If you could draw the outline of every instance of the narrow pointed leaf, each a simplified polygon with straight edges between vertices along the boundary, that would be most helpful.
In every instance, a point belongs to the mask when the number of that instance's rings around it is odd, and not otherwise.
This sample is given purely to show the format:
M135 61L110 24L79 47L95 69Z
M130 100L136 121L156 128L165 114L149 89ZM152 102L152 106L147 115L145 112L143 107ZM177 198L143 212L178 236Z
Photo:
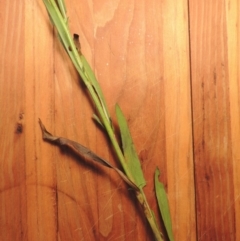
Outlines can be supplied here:
M106 102L102 92L99 84L92 69L88 63L86 59L81 53L81 52L78 48L75 43L76 39L73 38L68 27L67 21L65 4L63 0L58 0L57 3L53 0L43 0L51 20L54 25L57 29L60 40L73 63L80 75L85 84L88 85L90 84L94 89L95 93L96 93L101 104L101 106L108 121L111 123L110 115L106 105Z
M106 117L110 122L110 115L106 106L106 102L100 86L92 69L84 56L85 55L80 55L81 60L83 65L83 69L84 73L88 76L91 83L94 88L94 89L97 94L100 101Z
M173 235L171 219L168 201L167 195L165 191L163 183L159 182L159 178L160 172L158 168L155 171L155 192L157 197L158 205L163 221L165 227L170 241L174 241L174 237Z
M82 63L72 37L68 28L68 26L64 16L63 17L61 11L58 7L58 6L54 0L43 0L44 3L49 15L52 22L56 28L57 29L58 35L65 49L72 61L77 70L81 76L81 78L83 74L82 69Z
M137 191L140 189L123 173L123 172L117 168L113 166L107 161L97 155L89 149L86 147L74 141L62 137L54 136L49 132L48 132L40 119L39 118L39 123L42 131L42 135L44 140L49 141L61 146L66 146L80 156L85 158L86 159L92 160L106 167L111 168L116 171L123 180L132 188Z
M64 0L57 0L58 5L61 13L66 22L67 22L66 9L65 3Z
M145 186L146 184L143 173L141 167L140 161L136 152L131 135L128 126L127 122L119 106L117 104L116 107L116 114L118 123L120 130L121 135L122 145L124 156L126 160L127 166L133 178L136 185L141 188Z
M92 119L103 128L104 128L104 126L100 119L99 118L96 114L93 114Z

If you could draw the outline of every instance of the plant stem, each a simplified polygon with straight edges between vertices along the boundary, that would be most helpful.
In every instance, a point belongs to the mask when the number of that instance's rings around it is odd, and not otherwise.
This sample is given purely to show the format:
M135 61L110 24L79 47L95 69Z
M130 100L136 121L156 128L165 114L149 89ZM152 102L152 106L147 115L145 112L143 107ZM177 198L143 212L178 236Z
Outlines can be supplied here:
M101 96L92 82L90 76L84 68L84 65L81 59L81 53L78 52L68 27L65 9L64 7L65 5L63 0L58 0L58 4L56 4L54 0L43 0L44 3L47 9L52 21L56 27L62 43L69 56L87 88L93 101L96 106L97 111L104 127L111 142L115 152L120 162L125 173L130 180L135 183L134 179L126 164L126 161L122 151L116 138L111 122L110 118L107 113L108 113L107 108L101 98ZM142 188L139 187L139 190L136 191L136 196L143 209L144 213L153 232L157 241L163 241L161 233L158 227L153 213L149 206L145 195ZM59 10L58 6L61 6Z
M135 182L134 181L131 175L131 174L126 167L125 160L121 148L120 148L113 131L111 125L105 115L101 107L101 104L95 92L92 89L90 84L89 88L89 92L90 92L98 111L100 116L101 116L103 123L106 129L108 135L114 148L116 154L118 158L121 163L125 173L131 181ZM163 241L163 239L156 222L155 218L151 209L150 208L145 195L142 189L139 189L139 191L136 191L136 196L138 200L141 205L145 215L157 241Z
M159 241L163 241L163 238L161 232L160 232L156 222L155 217L151 209L150 208L145 195L142 189L140 189L140 191L136 193L136 196L144 211L145 217L146 217L151 228L154 234L156 240Z

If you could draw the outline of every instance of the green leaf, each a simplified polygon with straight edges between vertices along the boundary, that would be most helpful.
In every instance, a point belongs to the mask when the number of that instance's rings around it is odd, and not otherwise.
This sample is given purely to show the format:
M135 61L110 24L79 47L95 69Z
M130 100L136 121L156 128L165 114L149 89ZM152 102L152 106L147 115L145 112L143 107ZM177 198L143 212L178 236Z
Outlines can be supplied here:
M128 126L127 122L119 106L120 105L116 105L116 114L118 122L120 129L122 144L122 146L127 168L131 175L136 185L140 188L144 187L146 184L141 167L141 165L138 156L136 152L130 132Z
M97 95L103 110L105 116L111 125L110 115L106 106L105 98L104 97L99 84L92 69L83 55L79 53L72 37L69 30L67 22L66 11L65 4L63 0L58 0L57 3L53 0L43 0L51 20L57 29L59 37L66 51L71 59L73 63L83 80L86 85L90 84L94 89L94 90Z
M83 65L83 70L85 74L86 75L87 75L91 83L94 88L95 92L96 92L99 99L101 103L101 105L106 116L109 122L110 122L110 115L106 106L106 102L100 86L92 69L84 56L85 55L80 55L81 60Z
M92 119L103 128L104 128L104 126L100 119L99 118L96 114L93 114Z
M57 29L59 37L66 51L70 57L74 65L78 71L81 76L83 75L82 70L82 63L72 37L69 31L65 16L63 16L61 11L64 11L63 7L59 10L58 6L54 0L43 0L44 3L49 15L52 22ZM64 4L64 3L65 2L61 3Z
M165 227L170 241L174 241L174 237L173 235L171 219L170 212L167 195L165 191L163 183L159 182L159 178L160 172L158 168L155 171L155 190L157 198L158 204L159 209L162 217L163 221Z
M57 0L57 3L61 12L62 15L66 22L67 22L66 9L65 3L64 0Z

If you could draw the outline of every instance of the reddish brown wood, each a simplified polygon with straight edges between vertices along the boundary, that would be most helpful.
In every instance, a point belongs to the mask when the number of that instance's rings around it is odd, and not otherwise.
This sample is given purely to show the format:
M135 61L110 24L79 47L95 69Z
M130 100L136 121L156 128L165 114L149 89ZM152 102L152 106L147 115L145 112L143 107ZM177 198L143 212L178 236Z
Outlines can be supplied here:
M153 190L153 175L155 168L159 166L168 195L176 240L238 240L240 236L238 229L240 218L240 181L239 177L240 169L240 126L239 29L239 4L237 0L222 1L162 1L154 0L144 1L122 0L92 1L66 0L71 31L80 35L82 50L93 67L104 92L110 111L113 116L115 103L120 104L127 118L147 181L146 193L153 210L158 212ZM42 141L38 118L40 117L50 132L79 142L116 165L115 157L104 134L91 120L94 108L72 65L57 38L41 1L13 1L0 2L0 28L2 32L0 40L0 192L0 240L38 241L97 240L153 240L153 236L139 208L134 195L114 172L77 158L72 154Z
M239 147L237 147L239 138L239 88L240 84L239 71L239 50L237 42L239 43L239 27L237 27L239 20L236 14L239 7L236 1L193 1L190 1L190 24L191 56L193 111L194 143L195 176L198 240L238 240L239 236L238 228L239 222L238 214L235 210L239 210L239 181L235 176L239 170L238 164L239 156Z

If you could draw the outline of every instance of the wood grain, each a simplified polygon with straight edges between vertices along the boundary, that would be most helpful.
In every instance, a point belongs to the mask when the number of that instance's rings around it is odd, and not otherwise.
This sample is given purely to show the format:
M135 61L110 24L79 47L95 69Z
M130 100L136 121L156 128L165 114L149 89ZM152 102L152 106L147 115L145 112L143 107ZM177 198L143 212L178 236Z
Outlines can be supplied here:
M197 219L198 240L239 240L239 234L238 228L239 224L238 212L239 208L239 181L237 177L239 172L239 103L239 83L239 32L237 12L239 13L239 6L236 1L201 1L201 3L196 1L190 1L190 25L192 80L194 144L195 175Z
M0 59L0 107L1 152L0 167L1 172L0 177L0 206L1 210L0 219L0 240L21 240L21 232L27 229L27 219L26 215L27 207L24 198L26 191L25 184L25 156L24 151L25 147L24 128L24 88L21 82L24 80L24 21L23 16L24 8L24 4L20 3L19 5L9 2L5 4L1 4L1 30L4 34L0 41L1 50ZM17 31L13 31L16 27Z
M168 193L174 232L176 240L240 240L239 222L240 202L239 158L240 126L239 30L239 4L237 0L203 1L114 0L94 1L66 0L70 27L73 33L79 33L83 52L93 68L104 92L111 113L115 122L114 106L118 102L127 118L142 165L147 182L146 193L153 210L157 213L157 205L153 190L153 174L157 165L161 171L161 177ZM95 109L72 65L63 49L49 20L42 1L13 0L0 3L0 26L2 33L0 40L0 151L0 240L38 241L97 240L153 240L152 234L132 192L115 173L96 164L78 158L66 150L42 141L41 132L38 122L39 116L51 133L77 141L117 166L116 159L107 139L91 119Z

